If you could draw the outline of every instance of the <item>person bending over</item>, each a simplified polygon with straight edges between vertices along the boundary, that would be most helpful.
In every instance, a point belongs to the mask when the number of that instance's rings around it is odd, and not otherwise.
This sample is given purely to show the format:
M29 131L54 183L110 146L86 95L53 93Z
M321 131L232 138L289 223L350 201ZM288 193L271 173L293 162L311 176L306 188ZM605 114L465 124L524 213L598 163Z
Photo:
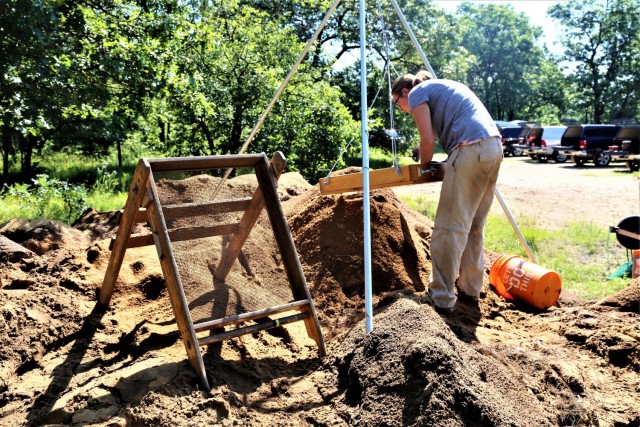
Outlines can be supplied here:
M420 71L416 75L406 74L397 78L392 85L393 102L404 112L411 114L416 124L420 138L420 168L429 170L433 155L436 138L448 156L431 240L432 271L427 293L439 313L453 313L457 298L478 301L483 282L484 264L483 252L485 223L493 200L496 183L503 156L499 130L486 108L475 94L465 84L445 79L434 79L428 71ZM454 292L457 278L458 295Z

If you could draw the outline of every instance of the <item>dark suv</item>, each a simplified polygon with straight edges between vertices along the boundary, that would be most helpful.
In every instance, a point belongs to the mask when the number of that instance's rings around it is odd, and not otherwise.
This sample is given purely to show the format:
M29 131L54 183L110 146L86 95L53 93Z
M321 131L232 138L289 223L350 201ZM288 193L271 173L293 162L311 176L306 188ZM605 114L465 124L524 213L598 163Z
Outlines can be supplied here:
M605 153L611 156L612 160L626 161L627 167L632 171L636 171L640 170L640 125L621 125L614 139L612 146L613 150L608 150Z
M522 156L523 152L517 147L519 139L524 129L521 125L516 127L499 127L503 149L504 156L506 157L510 155L517 157Z
M611 156L607 153L612 145L614 145L614 139L619 129L618 125L588 124L584 125L569 125L562 136L560 146L553 147L560 154L570 155L576 166L582 166L589 160L593 161L595 166L600 167L607 166L611 160Z

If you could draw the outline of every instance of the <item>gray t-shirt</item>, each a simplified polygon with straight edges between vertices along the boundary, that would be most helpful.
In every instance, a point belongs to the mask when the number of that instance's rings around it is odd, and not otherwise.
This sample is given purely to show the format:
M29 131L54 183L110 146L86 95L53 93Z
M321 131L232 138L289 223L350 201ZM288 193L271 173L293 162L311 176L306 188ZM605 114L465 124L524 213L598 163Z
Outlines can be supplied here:
M410 111L416 106L425 102L430 106L432 126L435 136L448 154L458 143L500 135L499 131L494 121L478 97L464 84L454 81L442 79L432 79L419 84L410 91L408 100Z

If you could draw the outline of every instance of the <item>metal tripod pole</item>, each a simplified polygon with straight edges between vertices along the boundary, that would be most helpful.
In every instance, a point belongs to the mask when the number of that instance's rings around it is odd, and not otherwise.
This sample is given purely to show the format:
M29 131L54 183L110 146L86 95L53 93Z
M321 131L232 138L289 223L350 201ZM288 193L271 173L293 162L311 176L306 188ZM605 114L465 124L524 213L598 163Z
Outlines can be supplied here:
M369 172L368 127L366 71L366 21L365 0L359 0L360 50L361 95L361 132L362 154L363 205L364 241L364 265L365 287L365 316L366 334L370 333L373 329L372 288L371 245L370 204L369 195L370 191L369 184Z
M497 187L494 191L495 195L508 218L518 237L529 258L533 263L538 264L536 259L525 240L521 232L502 197Z
M436 78L435 72L433 70L415 35L409 25L407 21L396 0L391 0L393 6L405 30L409 36L414 46L418 52L425 66L434 78Z

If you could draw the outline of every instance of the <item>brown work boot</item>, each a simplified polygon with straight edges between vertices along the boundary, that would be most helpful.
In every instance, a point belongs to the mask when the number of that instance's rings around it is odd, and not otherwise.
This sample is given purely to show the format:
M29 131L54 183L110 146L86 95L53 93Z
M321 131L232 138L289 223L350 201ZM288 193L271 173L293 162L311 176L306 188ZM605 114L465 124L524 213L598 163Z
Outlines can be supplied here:
M461 302L462 303L473 305L477 305L479 302L479 297L465 294L461 292L460 291L457 295L457 300Z
M428 290L425 294L425 300L428 304L432 306L437 313L445 315L450 315L454 313L455 311L455 306L453 307L443 307L437 306L431 298L428 292Z

